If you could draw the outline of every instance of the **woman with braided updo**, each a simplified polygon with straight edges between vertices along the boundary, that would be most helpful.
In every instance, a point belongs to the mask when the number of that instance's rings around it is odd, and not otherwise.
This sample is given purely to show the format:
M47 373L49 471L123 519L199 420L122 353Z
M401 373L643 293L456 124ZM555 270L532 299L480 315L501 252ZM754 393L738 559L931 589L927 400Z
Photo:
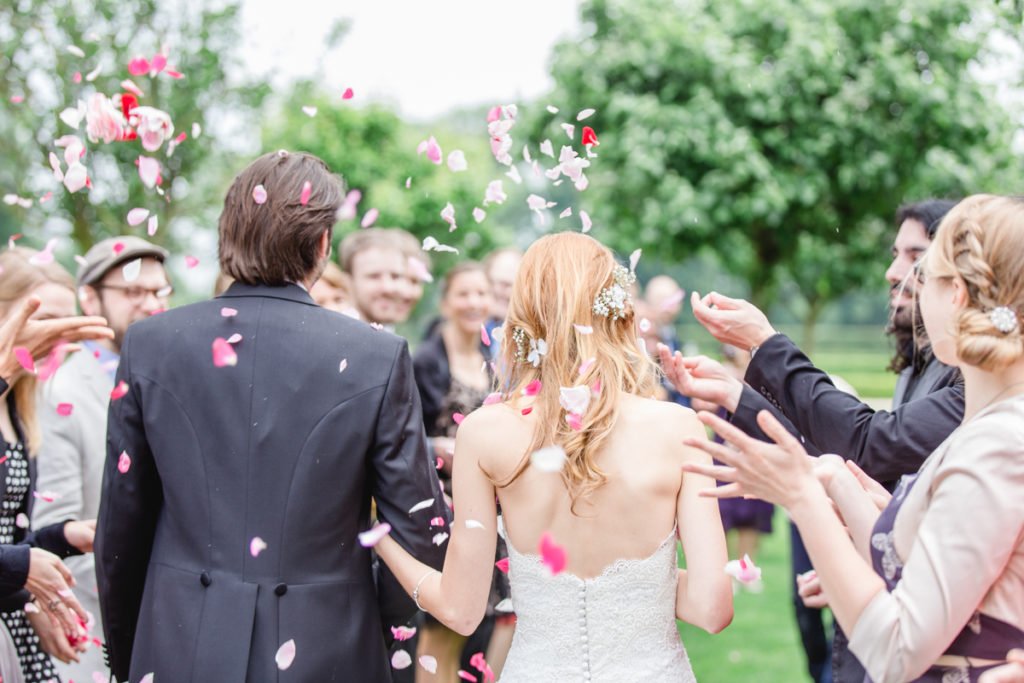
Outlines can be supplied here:
M836 456L822 456L814 465L799 443L767 413L759 415L759 424L777 443L757 442L711 414L700 417L739 450L705 442L694 444L728 465L723 467L683 466L731 483L714 491L717 496L753 495L785 506L798 526L837 621L850 636L849 646L875 683L922 681L938 683L974 683L987 671L1020 657L1011 651L1024 646L1024 323L1024 198L978 195L963 200L945 216L921 265L920 311L937 359L961 369L965 385L965 411L962 423L928 458L917 473L903 478L890 498L880 486ZM999 680L1010 669L1003 669L982 680ZM843 518L831 513L830 496ZM845 521L852 544L841 526Z

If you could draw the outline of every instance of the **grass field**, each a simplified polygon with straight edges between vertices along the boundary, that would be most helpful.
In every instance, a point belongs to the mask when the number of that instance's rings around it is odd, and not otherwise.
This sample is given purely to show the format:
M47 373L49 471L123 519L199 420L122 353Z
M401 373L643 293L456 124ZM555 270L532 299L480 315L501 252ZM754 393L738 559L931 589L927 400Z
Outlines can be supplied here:
M735 616L731 625L719 634L711 635L700 629L686 624L680 624L680 631L698 680L702 683L803 683L810 680L793 613L789 551L789 523L785 513L776 509L773 535L763 537L758 563L763 572L764 591L758 595L742 591L734 599Z

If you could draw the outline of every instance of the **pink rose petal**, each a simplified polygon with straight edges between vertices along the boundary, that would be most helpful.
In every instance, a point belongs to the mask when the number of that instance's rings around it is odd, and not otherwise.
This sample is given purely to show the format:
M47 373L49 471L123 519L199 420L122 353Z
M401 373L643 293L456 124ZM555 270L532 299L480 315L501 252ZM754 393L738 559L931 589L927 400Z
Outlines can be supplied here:
M55 493L51 491L47 491L41 492L37 491L33 491L33 496L37 499L47 503L51 503L55 501L59 496Z
M488 334L485 324L481 324L480 330L481 336L481 341L486 347L490 347L492 342L490 337Z
M213 341L212 346L213 363L215 367L236 366L238 360L237 355L232 347L225 338L218 337Z
M132 208L127 215L127 221L130 226L136 226L140 224L148 218L150 214L150 210L143 208Z
M293 663L296 653L296 646L294 640L289 640L280 646L275 656L275 661L279 670L287 670Z
M353 88L349 87L344 90L342 95L342 99L345 100L352 99L354 95Z
M464 152L461 150L453 150L448 156L447 161L447 165L452 172L459 172L466 171L468 167Z
M112 246L112 250L115 255L119 254L126 248L123 242L117 241Z
M741 583L746 584L752 583L760 579L762 570L753 563L749 556L745 554L743 558L736 560L731 560L726 564L725 571L728 575L734 578Z
M535 379L528 383L523 390L523 396L536 396L541 392L542 388L542 383L539 379Z
M474 207L472 211L472 215L474 219L477 223L481 223L485 219L486 215L486 211L478 207Z
M145 97L144 91L142 91L140 87L131 80L129 79L124 79L120 84L121 88L135 95L140 98Z
M392 527L387 523L380 523L369 530L358 534L358 539L361 546L365 548L369 548L374 546L382 539L390 533Z
M491 405L499 403L503 400L502 394L499 392L491 392L484 400L482 405Z
M236 309L229 307L222 307L220 313L221 316L225 318L229 318L237 316L238 312Z
M509 570L509 558L505 557L495 562L495 566L502 572L507 574Z
M376 208L370 208L364 215L360 223L360 228L369 228L376 221L379 216L379 210Z
M159 161L150 157L140 155L138 159L138 170L139 176L145 186L151 189L156 186L160 173L161 167Z
M16 358L20 365L27 371L31 373L35 373L35 362L30 352L24 347L15 347L13 350Z
M139 683L154 683L154 673L152 672L146 674L140 679Z
M444 517L435 517L430 520L430 527L443 527L446 523Z
M129 61L128 66L128 73L133 76L138 76L146 74L150 71L150 64L148 60L142 57L137 57Z
M258 557L261 552L267 548L267 544L260 537L256 536L251 539L249 549L251 556L255 558Z
M566 421L570 428L574 431L581 431L583 427L582 420L582 415L575 413L567 413L565 417Z
M86 187L89 183L88 172L85 166L77 161L69 166L63 177L63 183L69 192L74 193Z
M123 379L110 391L110 400L115 401L125 396L129 390L129 386Z
M158 229L158 215L153 215L149 217L147 227L147 234L151 237L155 235Z
M30 525L30 521L28 517L25 513L18 513L15 519L15 525L19 528L23 529L27 529Z
M199 263L199 259L195 257L190 255L185 255L185 261L186 267L190 269L196 267Z
M457 425L461 425L465 417L462 413L455 412L452 416L453 422Z
M418 660L420 665L427 671L432 674L436 674L437 668L437 661L435 657L428 655L422 655Z
M409 667L412 663L412 659L408 652L404 650L396 650L391 657L391 665L394 669L401 670Z
M128 473L132 463L131 458L126 451L121 451L123 452L119 455L117 467L119 472L122 474Z
M444 208L440 213L440 217L447 223L449 224L449 232L456 230L457 226L455 216L455 210L451 202L448 202Z
M157 53L153 58L150 64L150 71L152 75L158 74L164 70L167 64L167 58L165 55Z
M73 409L73 404L64 402L62 402L57 404L56 411L58 415L63 416L71 416Z
M300 204L304 206L308 204L311 195L312 189L311 182L306 180L301 190L300 199Z
M267 200L267 192L262 184L257 184L252 191L252 195L253 199L256 204L260 205L264 204Z
M542 561L548 568L552 575L556 575L564 571L567 563L567 555L565 549L555 542L550 532L544 532L540 538L539 547L539 553Z
M457 671L458 678L475 683L478 681L477 677L461 669Z
M394 638L397 641L405 641L411 639L416 634L417 630L415 627L409 627L402 625L400 626L394 626L390 627Z

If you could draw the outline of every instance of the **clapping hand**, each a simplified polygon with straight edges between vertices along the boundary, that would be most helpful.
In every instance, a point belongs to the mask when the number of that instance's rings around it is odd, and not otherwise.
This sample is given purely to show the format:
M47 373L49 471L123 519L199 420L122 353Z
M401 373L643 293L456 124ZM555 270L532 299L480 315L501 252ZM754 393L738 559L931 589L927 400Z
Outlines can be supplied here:
M96 519L81 521L73 521L67 522L64 526L64 535L67 542L74 547L83 553L89 553L93 551L93 545L96 529Z
M743 384L737 379L721 364L705 356L684 357L677 351L674 355L666 345L658 344L659 359L666 376L682 395L714 404L723 407L730 412L735 412L742 394Z
M114 333L107 325L105 318L94 316L79 316L42 320L30 320L31 315L39 308L40 300L36 297L27 297L7 318L0 327L0 378L12 378L22 369L13 352L16 346L25 347L33 358L45 357L60 341L70 342L92 339L113 338Z
M695 317L719 342L730 344L744 350L749 350L761 344L776 333L766 316L756 306L742 299L734 299L712 292L702 298L694 291L691 295L691 306Z
M25 587L38 601L40 609L46 613L55 626L71 638L77 638L80 634L79 618L84 623L89 617L69 588L74 585L74 578L71 572L56 555L39 548L30 548L29 574Z
M74 639L74 645L71 639L64 633L63 629L56 625L38 609L31 611L26 610L28 620L38 636L42 650L64 663L79 662L78 652L85 652L87 640L83 638Z
M808 486L820 486L813 469L813 462L799 442L768 411L761 411L757 417L758 425L776 443L767 443L748 436L731 424L708 412L701 412L698 416L703 423L711 428L733 448L707 440L688 438L683 442L688 446L701 449L725 465L703 465L688 463L683 465L683 470L708 476L727 484L701 492L702 496L715 498L754 497L778 504L788 509L802 498Z
M875 480L868 475L858 466L852 461L846 461L844 466L850 471L878 509L880 511L887 507L892 497L891 493Z

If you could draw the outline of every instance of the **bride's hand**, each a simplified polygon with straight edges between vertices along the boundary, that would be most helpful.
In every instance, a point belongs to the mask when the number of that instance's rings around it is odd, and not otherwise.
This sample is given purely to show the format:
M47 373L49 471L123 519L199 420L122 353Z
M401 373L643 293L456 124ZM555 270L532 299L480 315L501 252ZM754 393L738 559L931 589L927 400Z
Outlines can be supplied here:
M800 500L809 486L820 486L815 477L811 462L801 444L767 411L761 411L757 418L759 426L775 443L767 443L748 436L734 426L710 413L702 412L698 417L705 425L709 426L733 448L706 440L689 438L685 440L686 445L703 450L726 466L683 464L683 470L706 475L728 484L701 492L702 496L719 498L743 496L756 497L789 508Z

